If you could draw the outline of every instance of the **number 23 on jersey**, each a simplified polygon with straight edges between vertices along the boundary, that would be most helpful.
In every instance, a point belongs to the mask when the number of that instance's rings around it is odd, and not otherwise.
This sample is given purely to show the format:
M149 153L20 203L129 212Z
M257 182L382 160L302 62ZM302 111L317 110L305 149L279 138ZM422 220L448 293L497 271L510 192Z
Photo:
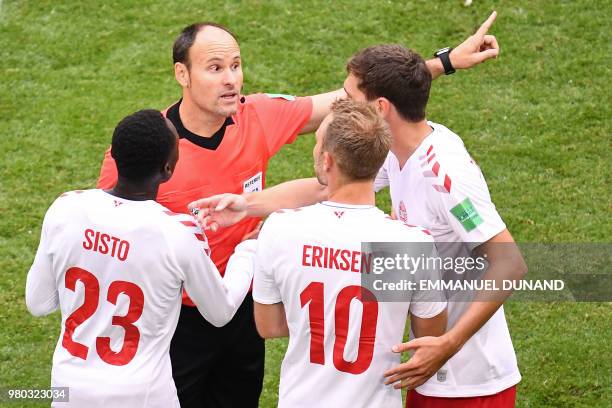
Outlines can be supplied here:
M101 359L109 364L119 366L128 364L134 357L137 351L140 337L140 332L134 324L141 316L144 305L144 294L140 287L133 283L125 281L113 281L108 288L106 300L115 306L120 293L128 296L130 300L127 314L123 316L112 316L112 324L123 328L125 332L122 348L116 352L111 349L110 345L111 341L110 337L96 337L96 350ZM76 282L80 280L84 287L84 302L67 317L65 324L65 328L62 345L71 355L86 360L89 352L89 347L74 340L73 335L76 328L94 315L98 307L99 301L100 288L98 279L90 272L77 267L72 267L65 273L65 287L72 291L76 291Z

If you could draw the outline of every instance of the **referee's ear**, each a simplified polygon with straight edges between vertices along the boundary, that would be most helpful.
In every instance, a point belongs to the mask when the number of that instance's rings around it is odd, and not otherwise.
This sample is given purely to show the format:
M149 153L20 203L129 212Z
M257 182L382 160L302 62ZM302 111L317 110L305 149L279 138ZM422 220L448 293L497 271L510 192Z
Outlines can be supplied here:
M175 78L177 81L182 87L187 88L190 86L190 79L188 67L183 63L179 62L174 63Z

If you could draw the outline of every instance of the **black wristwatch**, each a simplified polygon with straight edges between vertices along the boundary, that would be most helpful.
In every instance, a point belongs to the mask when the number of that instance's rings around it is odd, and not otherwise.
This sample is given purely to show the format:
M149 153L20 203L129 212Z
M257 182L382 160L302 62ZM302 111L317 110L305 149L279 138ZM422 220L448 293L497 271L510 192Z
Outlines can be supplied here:
M455 70L451 63L450 58L450 53L453 49L450 47L446 47L439 50L434 53L434 57L440 58L441 61L444 68L445 74L446 75L454 74Z

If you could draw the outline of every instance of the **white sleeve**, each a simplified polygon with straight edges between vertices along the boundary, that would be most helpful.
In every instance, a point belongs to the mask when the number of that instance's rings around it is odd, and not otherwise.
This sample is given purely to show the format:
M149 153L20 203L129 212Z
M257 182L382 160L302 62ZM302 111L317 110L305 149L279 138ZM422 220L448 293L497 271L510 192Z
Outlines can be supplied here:
M387 158L378 172L374 182L374 191L377 192L381 190L383 188L389 186L390 182L389 181L387 169L388 163L388 156Z
M432 200L437 204L438 211L442 219L446 220L454 232L460 236L463 242L471 244L472 249L496 235L507 227L498 213L495 206L491 200L490 194L484 177L478 166L474 163L469 161L467 154L462 163L455 163L443 177L448 177L447 186L451 186L449 191L442 185L428 190Z
M439 269L434 266L430 268L426 266L417 270L416 274L417 290L413 292L410 305L410 313L419 318L431 318L437 316L446 308L447 304L443 290L419 290L420 282L426 282L424 281L435 282L441 281L442 277ZM430 259L437 259L439 256L432 238L428 236L423 235L423 242L431 240L431 248Z
M251 239L239 243L235 248L234 252L230 258L226 267L225 273L223 280L230 293L231 298L235 300L239 306L242 303L251 286L253 279L255 264L255 257L258 244L257 240Z
M49 224L52 217L52 206L47 212L44 219L41 233L41 237L34 261L27 275L26 286L26 305L31 314L35 316L43 316L51 313L58 309L59 305L59 298L57 285L53 274L52 261L52 257L48 249L48 243L50 238L48 235Z
M261 304L274 304L282 302L280 291L274 279L274 268L273 250L275 244L273 240L274 236L274 228L273 219L273 215L267 219L259 234L257 253L255 265L255 271L253 283L253 300Z
M185 239L177 245L179 253L178 257L182 270L182 275L185 289L204 318L216 327L223 326L231 320L247 294L253 274L253 268L254 248L247 245L243 247L238 246L239 252L236 257L232 256L226 270L226 279L222 278L217 268L207 254L208 247L205 241L199 241L194 234L187 233Z

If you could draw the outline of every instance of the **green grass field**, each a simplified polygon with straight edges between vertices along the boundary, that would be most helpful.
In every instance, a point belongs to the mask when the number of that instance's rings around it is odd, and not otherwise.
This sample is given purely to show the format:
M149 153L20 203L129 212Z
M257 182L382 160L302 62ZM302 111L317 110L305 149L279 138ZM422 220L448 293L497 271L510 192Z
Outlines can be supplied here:
M179 98L180 90L172 75L171 45L182 27L197 20L214 20L228 25L239 37L245 66L245 94L262 91L308 95L341 87L346 59L361 47L382 42L401 42L428 56L443 46L459 44L494 8L500 13L493 29L503 49L497 61L434 82L428 118L443 123L461 135L486 175L494 201L517 242L611 242L610 145L611 45L608 28L612 13L612 3L605 1L477 1L465 8L462 0L405 2L355 0L338 2L312 1L104 1L0 1L0 141L2 182L0 188L0 320L0 388L48 387L52 353L59 331L59 314L38 320L28 315L24 301L25 278L37 246L43 216L49 204L63 191L94 187L103 153L118 120L139 108L164 108ZM610 303L508 303L506 313L523 377L518 390L518 407L612 407L612 308ZM312 136L304 136L273 159L268 172L269 184L312 175ZM270 407L276 404L279 367L287 342L273 341L267 343L266 375L261 407ZM378 203L388 211L389 199L383 192ZM9 407L41 404L4 403Z

